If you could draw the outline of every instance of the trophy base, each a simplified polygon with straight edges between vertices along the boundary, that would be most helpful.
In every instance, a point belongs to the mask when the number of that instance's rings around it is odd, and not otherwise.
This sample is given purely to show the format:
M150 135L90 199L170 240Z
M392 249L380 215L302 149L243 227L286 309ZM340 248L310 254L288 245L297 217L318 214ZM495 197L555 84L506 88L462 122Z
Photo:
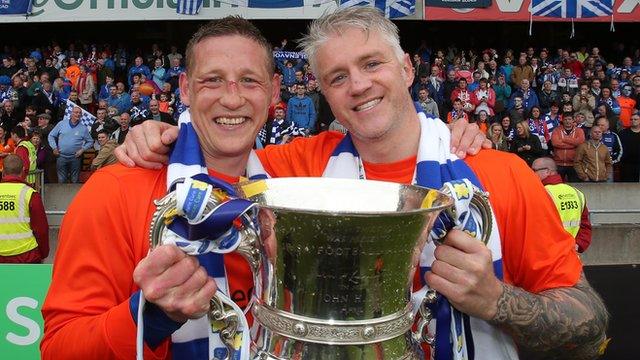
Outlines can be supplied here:
M423 350L412 340L411 331L402 336L376 343L359 345L331 345L307 342L282 336L263 328L258 331L258 337L252 344L252 360L324 360L328 359L337 360L424 360Z

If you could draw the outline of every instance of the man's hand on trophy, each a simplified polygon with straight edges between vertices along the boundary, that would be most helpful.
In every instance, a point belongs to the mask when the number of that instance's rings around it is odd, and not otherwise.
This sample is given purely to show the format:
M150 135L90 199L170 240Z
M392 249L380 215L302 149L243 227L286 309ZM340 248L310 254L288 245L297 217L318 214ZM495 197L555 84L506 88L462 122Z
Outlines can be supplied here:
M130 129L123 144L116 148L114 152L119 161L126 166L133 167L137 165L144 168L157 169L168 163L168 154L170 149L170 145L177 139L178 133L178 127L165 123L157 121L146 121Z
M497 310L497 302L502 293L502 282L494 275L491 252L483 243L460 230L451 230L445 239L443 244L436 247L434 254L435 258L430 271L426 273L425 278L430 287L446 297L455 308L464 313L486 320L492 319Z
M168 317L177 322L184 322L189 319L196 319L206 314L209 309L210 300L214 295L217 289L214 279L208 276L206 271L199 263L196 257L187 255L175 245L163 245L156 248L136 266L133 276L134 281L141 289L147 301L159 307L166 313Z

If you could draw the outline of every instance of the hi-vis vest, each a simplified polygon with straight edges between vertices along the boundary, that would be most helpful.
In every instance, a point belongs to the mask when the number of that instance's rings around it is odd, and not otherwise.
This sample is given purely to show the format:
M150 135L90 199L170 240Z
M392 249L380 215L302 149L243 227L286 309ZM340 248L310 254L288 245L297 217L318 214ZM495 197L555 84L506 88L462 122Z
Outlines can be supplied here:
M35 190L26 184L18 183L0 183L0 256L12 256L24 253L37 247L37 243L30 225L30 221L29 204L31 197Z
M35 147L31 142L32 141L22 140L18 145L19 148L21 146L26 148L28 152L29 161L29 165L28 174L26 178L27 183L31 184L35 184L36 178L35 174L33 173L36 169L36 163L37 155Z
M560 215L565 230L571 234L575 238L580 227L581 218L585 203L584 196L582 192L566 184L557 184L553 185L545 185L545 187L551 196Z

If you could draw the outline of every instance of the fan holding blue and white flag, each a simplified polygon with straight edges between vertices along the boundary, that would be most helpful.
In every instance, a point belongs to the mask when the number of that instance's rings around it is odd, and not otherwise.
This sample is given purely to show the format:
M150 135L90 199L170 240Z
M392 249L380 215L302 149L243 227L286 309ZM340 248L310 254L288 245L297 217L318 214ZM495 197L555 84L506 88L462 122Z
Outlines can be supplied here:
M80 119L80 123L85 126L90 130L92 126L96 119L94 115L85 110L81 108L82 112ZM67 100L64 114L63 121L69 121L71 117L72 112L74 108L79 106L73 102L69 100Z

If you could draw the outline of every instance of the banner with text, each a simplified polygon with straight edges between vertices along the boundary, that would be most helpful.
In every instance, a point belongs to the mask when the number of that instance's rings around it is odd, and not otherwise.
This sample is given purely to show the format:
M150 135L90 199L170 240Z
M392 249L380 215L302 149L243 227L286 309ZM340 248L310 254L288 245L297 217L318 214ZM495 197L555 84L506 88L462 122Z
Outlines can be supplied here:
M0 278L3 282L0 286L0 305L2 309L0 316L0 354L2 359L40 359L39 345L44 330L41 309L51 281L52 265L48 264L1 264L0 269Z
M452 8L486 8L491 6L491 0L425 0L425 6L433 7Z
M31 12L32 4L33 0L0 0L0 15L23 15L27 14Z
M285 59L283 60L290 59L307 59L307 57L305 53L301 52L281 51L273 51L273 57L276 59Z
M493 0L491 5L486 8L448 8L425 6L424 15L424 20L443 20L466 21L529 21L531 0ZM613 18L615 22L638 22L640 18L640 0L617 0L614 5ZM612 17L597 17L593 18L584 18L578 20L581 22L610 22ZM552 19L544 17L533 16L534 22L541 21L571 21L571 19L554 18Z
M292 8L272 8L268 9L239 6L232 1L202 0L202 5L197 15L176 14L178 0L34 0L31 13L28 17L4 17L1 22L66 22L70 19L77 21L135 21L158 20L208 20L233 15L239 15L249 19L315 19L327 11L337 8L337 1L302 0L304 6Z
M224 17L230 15L240 15L248 19L314 19L338 6L336 1L303 0L304 6L296 8L274 9L251 8L230 4L226 1L203 0L202 7L198 15L188 15L176 14L177 0L34 0L30 16L2 16L2 23L21 22L66 22L70 19L77 21L136 21L159 20L205 20ZM403 19L447 20L482 21L528 21L531 0L492 0L489 7L483 8L467 5L463 8L425 6L423 14L419 12ZM616 0L613 14L615 22L637 22L640 17L640 0ZM487 0L425 0L449 4L456 1L482 2ZM601 22L611 21L609 16L589 19L580 19L580 21ZM0 6L12 3L17 0L0 0ZM533 16L536 21L550 21L548 18ZM562 19L554 19L552 21L571 21Z

